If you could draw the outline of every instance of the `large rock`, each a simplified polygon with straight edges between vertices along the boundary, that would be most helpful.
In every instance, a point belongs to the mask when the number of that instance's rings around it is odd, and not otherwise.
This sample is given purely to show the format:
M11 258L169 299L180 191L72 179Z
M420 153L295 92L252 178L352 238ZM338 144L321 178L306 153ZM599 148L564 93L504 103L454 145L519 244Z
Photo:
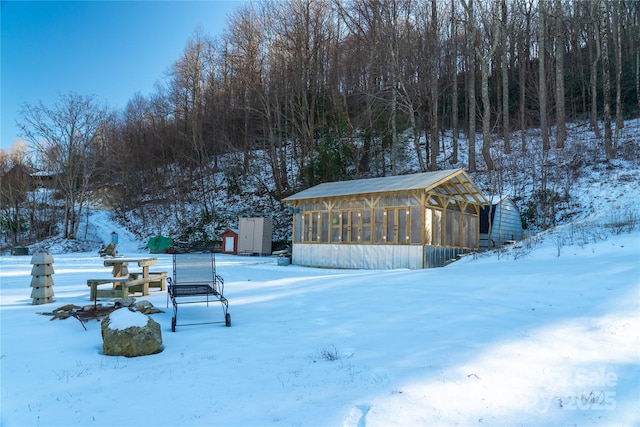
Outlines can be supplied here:
M162 351L162 344L161 329L159 324L147 315L139 312L132 311L127 308L122 308L114 311L104 318L101 325L103 341L103 354L110 355L133 357L154 354Z

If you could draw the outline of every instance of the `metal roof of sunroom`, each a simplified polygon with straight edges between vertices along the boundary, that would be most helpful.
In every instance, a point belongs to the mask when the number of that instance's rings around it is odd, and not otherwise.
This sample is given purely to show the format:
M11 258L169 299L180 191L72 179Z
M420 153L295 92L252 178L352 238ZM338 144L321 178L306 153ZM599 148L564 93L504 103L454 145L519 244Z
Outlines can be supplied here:
M403 192L421 190L425 192L433 192L453 198L461 197L465 201L481 205L488 204L488 200L462 169L451 169L440 171L385 177L362 179L347 181L332 182L320 184L283 199L283 203L304 200L313 200L351 196L367 194Z

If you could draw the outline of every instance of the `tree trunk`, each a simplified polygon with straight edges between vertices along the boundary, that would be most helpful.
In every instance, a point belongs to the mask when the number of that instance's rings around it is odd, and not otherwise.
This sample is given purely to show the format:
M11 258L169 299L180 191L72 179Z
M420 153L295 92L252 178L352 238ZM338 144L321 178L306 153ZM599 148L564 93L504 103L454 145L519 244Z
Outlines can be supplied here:
M614 148L616 148L618 144L619 131L624 127L624 121L622 109L622 90L621 86L622 70L622 53L621 55L622 45L621 36L620 9L621 5L616 2L611 5L613 12L613 33L615 65L616 95L616 135L614 141Z
M483 58L481 63L482 81L482 100L483 108L482 129L483 137L482 154L488 169L490 171L495 169L492 157L490 152L491 140L490 124L491 116L491 110L489 97L488 80L488 63L491 58Z
M636 59L636 89L637 99L638 117L640 117L640 35L638 38L638 42L636 46L636 53L635 51Z
M438 22L436 0L431 0L431 20L430 24L431 42L430 68L432 71L432 75L430 87L430 102L431 106L430 125L431 155L430 168L431 172L437 170L437 158L439 154L438 121L438 75L439 57Z
M555 33L555 60L556 58L555 69L556 97L556 149L563 149L565 144L566 136L565 92L564 85L564 68L563 15L561 0L556 0Z
M503 131L504 151L507 155L511 153L510 132L510 119L509 96L509 70L507 58L508 46L508 34L507 9L506 0L502 0L501 8L502 10L502 18L501 22L502 28L501 72L502 78L502 101Z
M452 163L455 164L458 162L458 79L458 68L457 64L458 56L458 46L457 27L456 23L457 15L455 8L456 0L451 0L451 32L453 40L453 51L450 56L451 58L451 70L453 74L452 93L452 115L451 113L452 119Z
M526 109L527 75L528 75L530 44L530 31L531 13L530 5L529 10L523 10L525 17L525 30L520 41L519 64L520 81L519 82L519 117L522 154L527 153L526 128L527 130Z
M399 148L397 126L397 81L395 78L395 73L394 71L393 76L391 100L390 120L391 130L391 145L390 149L391 159L390 158L391 166L391 171L392 175L397 175L397 152L396 152Z
M482 133L483 137L482 154L486 165L489 171L496 169L490 152L492 139L491 130L491 107L489 95L489 65L494 55L500 40L500 34L499 25L492 25L494 28L493 39L488 47L486 53L482 51L482 47L477 43L475 49L481 63L481 96L483 108L482 121ZM497 3L494 4L496 8L491 11L492 21L497 24Z
M468 73L469 73L468 77L469 81L468 85L469 109L468 107L469 121L468 131L469 159L469 171L474 172L477 170L475 136L476 118L475 80L475 55L470 55L469 60L470 61Z
M544 9L545 2L539 2L539 49L538 53L539 75L539 109L542 146L544 152L550 149L548 124L547 101L547 90L545 57L546 41L546 21L545 17L546 13Z
M604 4L601 26L601 40L603 87L603 114L604 136L604 142L606 158L609 160L614 158L616 153L612 140L611 113L611 88L609 62L608 38L609 34L609 19L608 8Z
M468 130L469 164L468 166L469 172L474 172L477 170L475 141L476 113L476 106L475 69L476 65L475 58L475 45L476 33L473 9L473 0L468 0L468 4L463 0L463 6L465 7L467 16L467 26L468 40L470 40L471 47L467 49L468 67L467 71L468 91Z
M600 33L596 9L599 8L599 0L596 0L589 4L590 9L591 29L592 39L590 43L592 47L590 51L591 57L590 82L591 100L590 118L591 125L594 130L595 136L598 140L601 137L598 123L597 100L597 66L601 56L600 37L599 33Z

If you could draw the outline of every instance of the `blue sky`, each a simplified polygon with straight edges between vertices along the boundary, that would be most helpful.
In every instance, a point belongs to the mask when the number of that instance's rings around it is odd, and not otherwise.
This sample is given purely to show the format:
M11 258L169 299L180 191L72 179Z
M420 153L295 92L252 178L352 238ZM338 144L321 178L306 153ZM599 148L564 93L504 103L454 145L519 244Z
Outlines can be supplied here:
M63 94L73 92L83 95L95 95L97 99L115 109L121 110L137 91L146 96L154 91L154 83L163 80L171 64L178 59L188 41L200 26L205 34L218 36L225 30L228 16L243 3L236 1L0 1L1 34L0 45L1 56L0 69L1 131L0 148L7 150L20 134L15 124L21 103L35 104L40 100L49 107Z

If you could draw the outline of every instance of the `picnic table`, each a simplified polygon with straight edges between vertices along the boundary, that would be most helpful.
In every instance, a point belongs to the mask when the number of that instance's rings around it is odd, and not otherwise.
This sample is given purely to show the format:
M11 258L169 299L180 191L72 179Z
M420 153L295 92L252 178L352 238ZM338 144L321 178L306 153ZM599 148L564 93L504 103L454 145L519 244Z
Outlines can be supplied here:
M124 277L129 276L128 265L131 264L137 263L138 266L142 268L142 277L145 278L149 277L150 266L157 264L158 259L154 257L146 258L137 258L115 257L114 258L104 259L104 267L112 267L112 271L113 277Z
M165 280L167 276L167 272L150 272L150 267L157 264L158 258L137 258L115 257L104 260L104 267L112 267L112 278L87 279L87 285L91 288L90 297L91 301L95 301L99 298L126 298L129 293L140 292L145 296L149 294L149 287L156 287L163 292L165 289ZM136 264L142 269L141 272L129 272L129 264ZM106 290L102 289L98 289L98 285L112 284L112 289Z

